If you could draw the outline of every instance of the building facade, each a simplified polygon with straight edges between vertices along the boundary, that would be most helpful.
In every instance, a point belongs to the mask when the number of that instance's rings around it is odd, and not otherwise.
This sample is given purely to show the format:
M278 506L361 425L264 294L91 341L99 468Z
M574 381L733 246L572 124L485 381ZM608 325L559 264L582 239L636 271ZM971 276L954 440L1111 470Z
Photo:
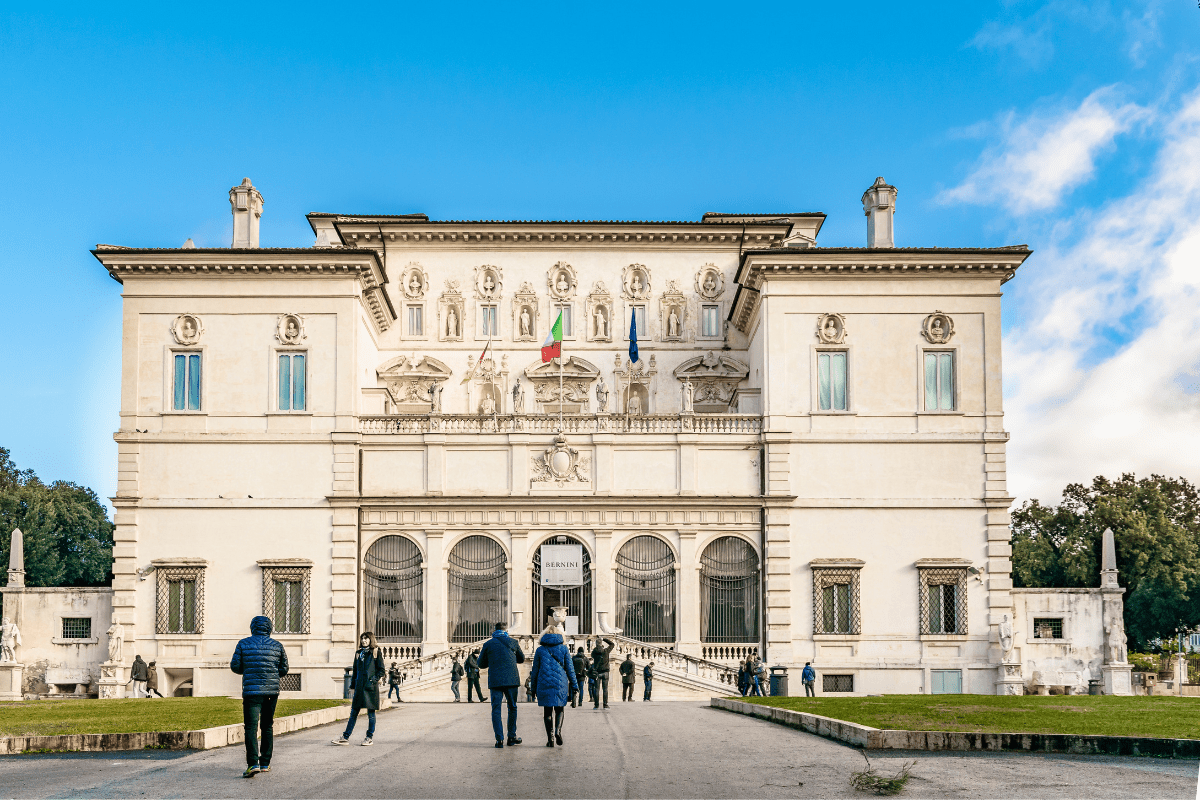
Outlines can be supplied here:
M102 245L92 251L121 287L124 305L113 609L130 647L203 695L239 692L227 660L255 614L269 615L294 667L286 689L314 696L337 695L359 631L374 630L395 660L430 659L488 636L496 620L511 620L516 634L540 631L552 607L566 607L569 631L581 638L617 629L646 656L674 652L685 675L760 653L770 665L818 667L824 692L1003 692L1002 621L1014 615L1011 589L1000 325L1002 287L1031 253L1025 246L991 249L895 248L891 237L896 190L879 179L863 196L868 248L819 247L823 214L707 215L697 222L435 221L424 216L309 214L315 246L281 250L257 246L262 197L248 180L230 191L236 241L231 249L148 249ZM561 315L562 356L545 363L540 348ZM556 583L563 552L578 560L569 583Z

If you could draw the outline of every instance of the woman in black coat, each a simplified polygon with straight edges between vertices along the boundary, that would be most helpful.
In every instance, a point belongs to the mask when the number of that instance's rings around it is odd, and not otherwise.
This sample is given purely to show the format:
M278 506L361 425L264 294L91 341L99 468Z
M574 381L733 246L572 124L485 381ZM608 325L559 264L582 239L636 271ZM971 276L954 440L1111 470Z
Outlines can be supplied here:
M376 722L376 711L380 708L379 683L386 675L382 653L372 632L364 632L360 638L360 647L355 655L351 680L353 695L351 710L346 729L340 738L333 740L333 744L344 745L348 744L360 710L366 708L368 715L368 730L362 746L372 746Z

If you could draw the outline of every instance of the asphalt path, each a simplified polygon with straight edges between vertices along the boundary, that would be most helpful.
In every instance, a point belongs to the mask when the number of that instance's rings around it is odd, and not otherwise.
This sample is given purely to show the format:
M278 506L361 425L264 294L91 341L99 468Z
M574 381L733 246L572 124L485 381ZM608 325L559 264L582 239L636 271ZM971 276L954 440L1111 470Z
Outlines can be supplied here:
M20 798L121 797L339 798L343 797L514 798L724 798L869 797L850 788L851 774L866 767L863 752L819 737L693 702L613 703L611 710L567 709L563 747L546 748L540 709L522 703L518 728L524 744L495 750L488 707L480 704L406 704L379 714L374 747L360 747L366 720L361 718L350 747L329 744L341 727L330 725L277 737L272 772L243 780L244 751L240 746L202 752L157 752L0 756L0 796ZM912 752L870 756L871 765L888 774L910 759L917 762L904 797L957 798L1196 798L1198 761L1084 756Z

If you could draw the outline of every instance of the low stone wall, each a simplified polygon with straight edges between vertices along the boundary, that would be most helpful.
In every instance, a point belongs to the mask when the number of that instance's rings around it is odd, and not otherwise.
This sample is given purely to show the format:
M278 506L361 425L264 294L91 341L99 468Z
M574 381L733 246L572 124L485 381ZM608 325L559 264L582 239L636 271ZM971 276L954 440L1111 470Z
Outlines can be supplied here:
M1066 734L1002 733L978 733L930 731L883 730L822 716L723 698L710 698L710 706L777 723L866 749L877 750L994 751L1200 758L1200 740L1141 737L1089 736Z
M154 749L180 750L185 749L209 749L244 743L244 725L235 724L191 731L150 732L107 734L82 734L51 736L0 737L0 756L36 752L93 752ZM326 724L348 718L350 706L342 705L274 719L274 733L278 735Z

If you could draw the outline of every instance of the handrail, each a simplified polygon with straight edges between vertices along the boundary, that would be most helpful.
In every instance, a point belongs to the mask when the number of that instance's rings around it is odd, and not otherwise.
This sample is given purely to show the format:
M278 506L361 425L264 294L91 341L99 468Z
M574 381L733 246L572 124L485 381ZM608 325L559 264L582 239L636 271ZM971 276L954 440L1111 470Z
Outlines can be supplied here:
M734 414L564 414L561 418L556 414L519 414L497 415L467 414L411 414L359 416L360 433L369 435L439 433L557 433L561 431L568 434L615 433L669 434L674 433L757 434L762 432L762 417L758 415Z

